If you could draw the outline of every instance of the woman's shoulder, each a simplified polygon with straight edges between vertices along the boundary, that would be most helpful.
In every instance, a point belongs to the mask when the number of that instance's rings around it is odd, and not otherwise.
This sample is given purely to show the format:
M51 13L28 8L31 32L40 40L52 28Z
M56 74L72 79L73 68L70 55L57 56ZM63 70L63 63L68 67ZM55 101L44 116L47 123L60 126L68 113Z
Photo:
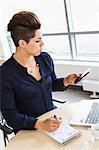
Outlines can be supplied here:
M43 62L43 63L48 64L46 65L50 67L48 68L52 68L53 66L53 61L50 55L46 52L42 52L41 54L41 58Z
M10 58L4 62L1 66L0 68L1 68L2 73L5 72L5 73L9 71L8 70L12 67L12 58Z
M51 61L52 59L50 55L51 54L49 54L46 52L41 52L41 56L46 59Z

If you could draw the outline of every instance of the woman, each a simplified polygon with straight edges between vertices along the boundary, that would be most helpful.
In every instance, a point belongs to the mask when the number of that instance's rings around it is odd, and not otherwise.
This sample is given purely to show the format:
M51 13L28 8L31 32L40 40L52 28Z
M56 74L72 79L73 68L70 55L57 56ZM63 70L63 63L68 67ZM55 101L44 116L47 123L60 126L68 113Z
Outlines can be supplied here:
M72 74L67 77L63 78L57 78L54 71L54 67L53 62L50 56L46 53L41 51L44 44L42 40L42 34L40 28L41 28L41 24L38 18L34 13L25 11L23 11L14 15L10 21L8 25L8 31L12 32L11 33L11 36L13 40L16 47L16 51L1 67L1 109L4 117L7 121L8 125L12 127L14 129L14 133L22 129L37 129L49 131L53 131L55 130L60 126L61 120L60 118L56 118L52 117L44 120L38 120L37 117L55 108L55 107L52 102L52 91L58 91L65 90L69 84L72 84L79 75L75 74Z

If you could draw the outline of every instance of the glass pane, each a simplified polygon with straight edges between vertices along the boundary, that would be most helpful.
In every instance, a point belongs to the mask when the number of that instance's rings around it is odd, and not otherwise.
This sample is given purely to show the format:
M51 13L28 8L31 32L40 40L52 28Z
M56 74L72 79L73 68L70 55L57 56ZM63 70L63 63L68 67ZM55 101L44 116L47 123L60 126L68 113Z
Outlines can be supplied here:
M11 54L15 52L15 48L16 49L13 41L9 32L6 32L8 43L8 44L10 51Z
M54 59L66 59L64 60L68 59L71 59L70 49L69 45L68 36L64 35L61 35L57 36L43 36L44 46L44 51L48 52Z
M75 28L71 28L71 30L76 31L92 31L97 30L95 31L99 30L99 0L70 0L71 6L71 11L73 22L73 27Z
M77 57L78 59L89 60L94 61L92 60L96 61L99 61L99 35L97 34L88 34L90 35L86 34L88 35L76 35L77 52L78 56Z
M43 33L55 33L66 32L67 30L66 20L65 17L64 4L63 0L28 0L1 0L0 3L0 19L1 23L0 24L6 27L10 19L16 12L24 10L31 11L35 12L39 17L40 21L41 19Z
M7 59L11 56L10 49L8 44L7 35L5 31L5 30L2 29L4 28L0 28L0 56L1 58L6 60Z
M12 16L17 12L25 10L30 11L32 11L36 13L41 21L42 27L42 33L60 33L67 32L67 28L65 16L64 5L64 1L62 0L29 0L31 1L23 0L1 0L0 3L0 26L1 26L6 30L7 25ZM12 53L15 51L15 48L11 39L9 35L7 37L9 44L11 54ZM51 36L52 40L49 41L54 41L53 40L53 36L52 38ZM54 42L50 42L52 43Z

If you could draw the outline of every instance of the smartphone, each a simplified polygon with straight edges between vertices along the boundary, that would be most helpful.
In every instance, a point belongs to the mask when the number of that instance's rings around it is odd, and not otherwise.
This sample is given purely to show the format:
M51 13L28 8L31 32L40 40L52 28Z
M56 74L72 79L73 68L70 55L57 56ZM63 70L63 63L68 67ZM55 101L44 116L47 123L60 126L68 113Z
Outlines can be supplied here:
M75 84L85 77L86 75L90 73L90 68L89 68L79 76L74 82Z

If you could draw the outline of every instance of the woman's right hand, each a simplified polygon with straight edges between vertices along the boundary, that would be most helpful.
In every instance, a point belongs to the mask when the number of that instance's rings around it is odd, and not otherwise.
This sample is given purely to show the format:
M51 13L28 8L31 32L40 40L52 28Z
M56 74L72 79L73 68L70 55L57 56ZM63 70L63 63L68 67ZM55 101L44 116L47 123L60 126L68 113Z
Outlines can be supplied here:
M52 117L44 120L37 120L34 127L37 129L48 131L50 132L55 130L58 129L62 121L61 118L56 118Z

